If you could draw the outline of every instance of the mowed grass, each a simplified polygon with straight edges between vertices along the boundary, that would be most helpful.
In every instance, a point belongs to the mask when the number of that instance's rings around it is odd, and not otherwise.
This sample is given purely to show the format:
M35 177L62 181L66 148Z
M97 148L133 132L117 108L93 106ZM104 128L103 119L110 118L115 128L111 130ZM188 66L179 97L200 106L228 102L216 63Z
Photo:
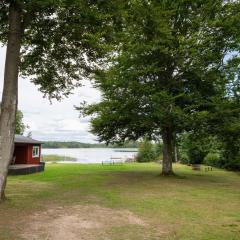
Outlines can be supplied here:
M76 205L95 205L118 210L128 210L146 220L152 227L144 229L140 227L134 228L130 226L113 227L109 233L109 239L158 239L209 240L213 239L240 240L240 177L239 173L228 172L223 170L215 169L211 172L193 172L190 167L176 164L174 168L176 176L164 177L160 175L161 166L157 163L141 164L136 163L116 166L105 166L94 164L90 165L74 164L46 164L46 172L24 176L8 177L7 193L8 200L0 205L0 240L19 239L20 234L24 225L26 217L45 210L50 206L61 206L68 207ZM159 237L155 236L146 238L145 236L151 236L151 232L146 233L155 229L161 229L162 233Z
M45 162L52 162L67 161L76 161L77 159L73 157L58 155L51 154L49 155L42 155L42 160Z

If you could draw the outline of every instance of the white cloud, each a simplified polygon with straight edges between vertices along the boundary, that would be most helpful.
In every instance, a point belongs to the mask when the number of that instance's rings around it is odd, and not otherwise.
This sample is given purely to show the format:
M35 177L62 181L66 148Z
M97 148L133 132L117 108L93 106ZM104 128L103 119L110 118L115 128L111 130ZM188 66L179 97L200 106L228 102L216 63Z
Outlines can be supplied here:
M74 119L64 119L58 122L58 129L61 131L81 131L88 130L88 124L84 123L79 123L81 122Z
M96 102L100 100L100 92L92 87L90 81L83 81L83 87L74 90L74 93L67 98L58 103L55 99L50 105L49 100L43 97L43 94L39 91L37 86L36 86L27 79L19 78L19 109L24 113L24 122L30 126L30 130L34 138L41 140L55 140L70 141L95 142L97 137L89 133L90 127L90 123L89 125L90 118L85 118L79 119L79 114L74 107L84 100L90 103ZM5 48L0 48L0 94L1 96L3 83L5 54Z

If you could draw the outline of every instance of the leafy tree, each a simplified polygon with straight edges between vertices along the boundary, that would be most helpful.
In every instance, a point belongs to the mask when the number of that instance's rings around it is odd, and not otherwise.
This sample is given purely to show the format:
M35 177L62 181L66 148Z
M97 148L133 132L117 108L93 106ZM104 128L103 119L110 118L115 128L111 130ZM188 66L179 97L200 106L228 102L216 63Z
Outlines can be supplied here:
M189 133L187 133L181 134L181 137L179 137L179 141L181 156L183 156L183 163L198 164L202 164L204 160L205 157L210 153L214 153L219 151L219 144L220 144L217 138L212 136L207 132L201 132L201 128L200 131L198 128L198 131L193 131ZM188 161L186 162L185 156L186 157L187 156Z
M229 169L230 170L240 170L240 124L239 91L237 95L228 92L222 99L215 100L214 105L209 113L205 114L204 119L200 118L193 125L193 130L188 133L180 134L180 144L181 158L184 162L186 154L188 158L192 164L196 161L201 164L205 155L204 162L212 166Z
M217 105L216 104L215 114L210 118L210 123L212 127L211 131L217 135L221 142L221 149L222 149L220 157L221 161L218 162L218 167L225 168L231 170L240 170L240 106L239 96L229 97L231 98L226 99Z
M0 145L0 200L4 199L4 191L6 184L6 179L8 171L8 167L12 157L16 118L18 76L20 71L23 77L30 76L32 81L39 86L40 89L47 97L59 99L63 96L69 95L73 87L81 85L80 80L90 74L92 70L101 65L104 54L109 51L106 42L110 41L112 36L111 31L115 17L114 14L117 13L118 1L104 1L100 0L94 1L70 0L2 0L0 3L0 42L7 45L4 80L4 85L1 110L0 133L1 138Z
M99 71L96 76L96 85L102 92L102 101L98 104L78 107L84 114L93 115L92 124L92 132L98 135L100 141L113 142L120 142L129 139L138 139L146 135L149 139L163 139L163 165L162 174L168 175L173 173L172 166L174 155L175 136L184 131L190 131L193 127L193 123L205 118L215 106L215 99L221 99L225 94L225 88L229 81L227 70L233 63L239 60L239 56L233 54L229 59L225 58L230 52L239 51L239 43L240 5L238 1L209 0L205 1L172 1L130 1L123 17L123 30L121 34L119 50L110 67L104 71ZM236 75L236 71L232 70L232 75Z
M23 119L23 113L19 110L17 111L16 120L16 124L15 133L18 134L23 135L24 132L28 126L24 124Z
M208 157L216 160L211 161L215 167L219 167L224 168L231 170L240 170L240 103L240 80L239 69L240 60L237 58L233 58L228 65L225 70L228 81L226 88L225 94L222 98L214 99L214 105L211 109L211 111L205 119L195 125L195 129L200 130L206 134L214 136L218 143L218 152L217 150L209 152L214 154ZM239 53L236 55L239 56Z

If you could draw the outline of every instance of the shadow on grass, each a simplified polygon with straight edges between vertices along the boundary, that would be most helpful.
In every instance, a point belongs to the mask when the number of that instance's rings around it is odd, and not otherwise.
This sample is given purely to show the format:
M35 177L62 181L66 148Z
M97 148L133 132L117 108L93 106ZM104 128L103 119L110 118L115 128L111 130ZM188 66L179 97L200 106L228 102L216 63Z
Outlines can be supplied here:
M217 169L211 172L207 172L203 171L197 172L190 169L186 171L179 171L177 168L174 175L167 176L163 176L160 171L152 170L140 170L136 171L132 170L114 172L110 173L108 179L106 179L108 185L123 186L123 185L128 186L142 184L146 185L155 184L167 183L172 184L182 184L183 186L187 185L204 186L211 187L217 185L227 186L231 186L231 184L235 184L240 185L239 180L239 175L231 172L227 172L222 170Z

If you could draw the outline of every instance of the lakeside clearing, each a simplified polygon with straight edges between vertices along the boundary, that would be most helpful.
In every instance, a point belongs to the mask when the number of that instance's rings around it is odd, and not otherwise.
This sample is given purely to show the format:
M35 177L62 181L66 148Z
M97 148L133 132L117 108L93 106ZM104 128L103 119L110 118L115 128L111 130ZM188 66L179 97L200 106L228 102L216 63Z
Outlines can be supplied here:
M173 177L160 177L160 164L150 163L142 164L136 163L116 166L93 164L86 165L80 164L52 164L46 166L46 172L23 176L12 176L8 178L7 193L8 200L0 206L0 240L31 239L72 240L76 239L93 240L102 240L106 239L119 240L126 239L131 240L140 239L188 240L192 239L197 240L209 239L220 240L224 239L239 240L240 232L240 174L217 169L211 172L193 172L190 167L176 164L174 168L177 175Z
M52 155L42 155L42 160L45 162L53 162L68 161L76 161L77 159L73 157L60 155L50 154Z
M124 159L133 158L135 157L137 153L137 149L131 149L125 148L123 153L121 150L123 149L111 148L65 148L57 149L42 149L42 154L45 155L54 155L65 156L73 158L79 163L89 164L90 163L92 164L97 163L101 163L105 161L111 160L113 158L119 158ZM54 157L52 159L54 162ZM58 159L60 159L59 156Z

